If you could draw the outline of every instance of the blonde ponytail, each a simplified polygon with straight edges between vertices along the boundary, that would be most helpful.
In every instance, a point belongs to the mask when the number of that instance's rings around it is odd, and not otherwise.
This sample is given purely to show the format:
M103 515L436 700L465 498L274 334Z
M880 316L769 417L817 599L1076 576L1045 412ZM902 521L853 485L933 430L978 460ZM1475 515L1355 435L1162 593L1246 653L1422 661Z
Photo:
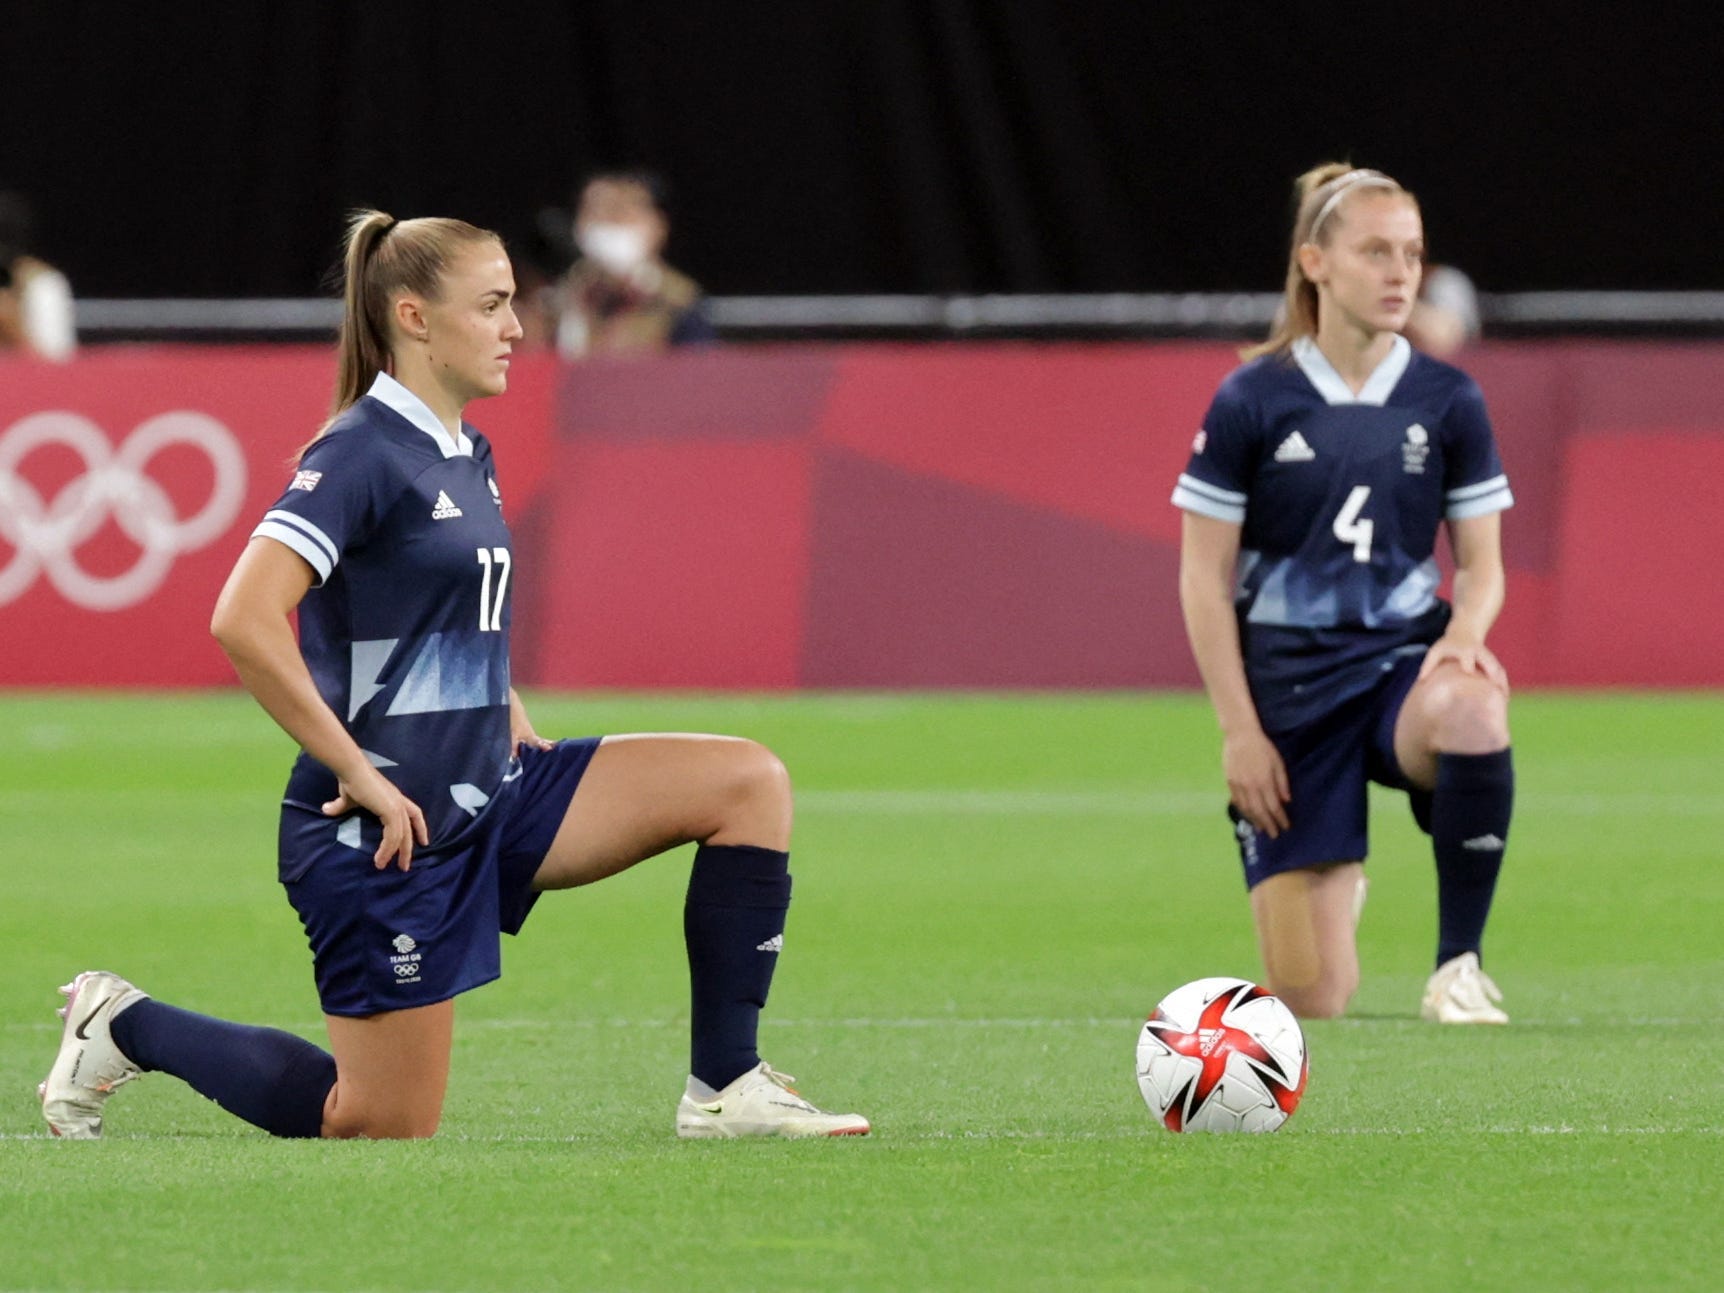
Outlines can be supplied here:
M331 415L333 419L363 396L378 374L388 370L389 360L387 324L367 309L367 267L378 244L398 223L393 217L377 210L355 211L349 219L343 267L343 315L338 344L338 373Z

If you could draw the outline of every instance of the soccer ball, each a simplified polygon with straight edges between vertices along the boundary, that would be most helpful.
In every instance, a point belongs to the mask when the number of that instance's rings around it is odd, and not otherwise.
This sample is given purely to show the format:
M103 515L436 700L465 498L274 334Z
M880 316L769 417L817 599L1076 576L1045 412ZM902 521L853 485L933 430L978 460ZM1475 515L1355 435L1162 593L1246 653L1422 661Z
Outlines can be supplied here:
M1285 1003L1261 986L1237 978L1211 977L1188 983L1167 995L1143 1027L1138 1040L1136 1071L1139 1088L1151 1112L1171 1131L1235 1131L1264 1132L1276 1130L1293 1114L1305 1090L1308 1071L1306 1047L1299 1023Z

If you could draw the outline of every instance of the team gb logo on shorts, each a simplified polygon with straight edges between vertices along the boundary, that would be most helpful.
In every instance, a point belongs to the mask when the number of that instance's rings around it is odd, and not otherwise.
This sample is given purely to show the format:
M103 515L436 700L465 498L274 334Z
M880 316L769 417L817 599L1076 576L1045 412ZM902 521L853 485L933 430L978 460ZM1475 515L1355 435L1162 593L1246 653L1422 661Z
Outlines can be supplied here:
M400 984L416 983L420 981L422 954L416 950L418 945L411 936L401 932L390 943L397 953L389 958L393 973Z

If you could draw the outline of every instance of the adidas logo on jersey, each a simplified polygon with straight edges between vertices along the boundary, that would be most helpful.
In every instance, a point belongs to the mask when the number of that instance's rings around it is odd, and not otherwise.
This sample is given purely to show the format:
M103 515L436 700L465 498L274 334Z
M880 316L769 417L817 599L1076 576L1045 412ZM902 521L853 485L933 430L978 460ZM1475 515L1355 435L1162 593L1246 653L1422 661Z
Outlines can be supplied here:
M449 519L462 516L463 512L445 492L440 490L431 515L434 520Z
M1315 460L1316 454L1298 430L1294 430L1281 443L1274 453L1273 457L1276 462L1299 462Z

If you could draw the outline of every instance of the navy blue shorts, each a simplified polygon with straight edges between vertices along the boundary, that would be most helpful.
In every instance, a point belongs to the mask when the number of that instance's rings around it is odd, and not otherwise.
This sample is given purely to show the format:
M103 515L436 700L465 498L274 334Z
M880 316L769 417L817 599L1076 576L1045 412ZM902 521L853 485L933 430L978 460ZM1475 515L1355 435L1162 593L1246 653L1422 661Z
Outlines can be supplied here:
M336 820L299 805L284 804L280 828L280 875L313 951L315 979L323 1010L330 1015L359 1017L441 1002L500 976L500 933L518 933L538 895L530 886L599 743L599 738L560 741L549 751L522 749L520 774L504 782L469 832L437 849L415 850L410 870L376 868L373 858L381 837L377 820L367 813Z
M1368 853L1368 782L1408 791L1416 821L1429 831L1429 794L1408 782L1395 757L1393 738L1398 715L1423 663L1423 651L1396 660L1373 689L1344 703L1312 723L1288 733L1270 735L1288 770L1291 800L1286 807L1291 827L1273 839L1250 825L1230 803L1227 810L1240 851L1248 890L1274 874L1345 861L1363 861Z

